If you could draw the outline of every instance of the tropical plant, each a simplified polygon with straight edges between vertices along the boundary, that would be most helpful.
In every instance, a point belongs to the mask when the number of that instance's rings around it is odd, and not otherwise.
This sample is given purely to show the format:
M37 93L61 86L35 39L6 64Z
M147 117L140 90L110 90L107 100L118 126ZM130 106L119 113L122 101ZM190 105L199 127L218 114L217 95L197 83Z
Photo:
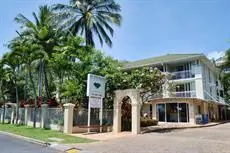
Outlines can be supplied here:
M29 75L29 79L32 86L32 87L34 102L35 109L33 110L36 112L37 105L36 101L37 103L36 85L35 85L32 73L34 68L32 66L33 63L37 61L41 62L41 59L45 59L49 56L45 53L47 52L42 51L41 46L36 44L32 44L26 39L22 36L20 37L16 37L11 43L10 48L14 50L14 52L12 52L13 57L17 57L21 59L21 66L25 72L25 73ZM35 128L36 122L36 113L34 113L34 121L33 125ZM41 92L41 88L39 85L39 92ZM41 95L41 93L37 94L40 95ZM38 73L41 74L41 72ZM39 80L40 83L41 80ZM41 79L40 77L38 78ZM45 56L46 58L44 58ZM40 71L40 68L39 69Z
M8 69L8 73L10 80L12 80L14 83L15 89L16 105L17 103L16 108L16 123L18 123L19 111L19 96L18 85L18 81L19 75L18 77L19 71L19 70L21 62L19 57L18 56L14 56L14 51L9 52L11 53L7 53L3 55L3 57L2 61L4 64Z
M40 46L42 51L46 52L49 56L51 55L53 51L53 47L57 44L58 34L59 34L56 30L56 23L54 23L52 19L54 13L50 10L52 9L46 5L39 7L39 11L38 16L34 11L32 14L34 18L34 22L25 17L24 15L20 14L15 18L15 21L20 24L23 29L22 30L20 34L22 36L26 38L31 43L36 44ZM49 92L48 89L49 88L47 74L46 66L47 64L47 60L45 59L40 59L39 66L39 88L40 86L39 96L41 96L42 90L41 85L42 87L42 73L44 73L44 81L45 85L46 97L49 98L51 97Z
M4 68L4 63L3 65L2 61L0 61L0 99L3 103L2 102L3 107L2 116L2 124L6 123L5 122L5 118L6 104L6 100L8 95L8 91L9 93L7 86L8 88L8 79L7 70L8 69Z
M108 46L112 47L112 41L109 35L113 36L114 31L112 27L112 25L117 25L119 26L121 22L121 17L120 13L121 9L120 5L115 2L113 1L115 0L70 0L70 4L69 5L61 4L56 4L53 9L56 11L56 19L62 23L61 29L62 28L66 28L68 29L75 35L79 34L85 38L87 47L88 46L95 46L94 34L95 35L96 35L100 42L102 46L104 41Z

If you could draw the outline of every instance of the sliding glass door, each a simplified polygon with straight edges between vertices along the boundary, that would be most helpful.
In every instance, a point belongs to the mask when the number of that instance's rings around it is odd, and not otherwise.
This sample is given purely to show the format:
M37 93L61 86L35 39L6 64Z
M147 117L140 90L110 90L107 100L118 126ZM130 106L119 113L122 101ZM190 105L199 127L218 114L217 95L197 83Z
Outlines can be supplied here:
M179 118L179 122L189 122L189 121L188 118L189 120L188 113L188 104L184 103L180 103L178 104Z
M165 122L165 118L167 118L165 116L166 112L165 111L166 109L165 104L157 104L157 117L158 121L163 122Z
M167 116L167 122L178 122L178 105L177 107L178 103L168 103L166 104Z
M157 104L157 117L158 121L163 122L189 122L189 105L185 103L168 103L164 104Z

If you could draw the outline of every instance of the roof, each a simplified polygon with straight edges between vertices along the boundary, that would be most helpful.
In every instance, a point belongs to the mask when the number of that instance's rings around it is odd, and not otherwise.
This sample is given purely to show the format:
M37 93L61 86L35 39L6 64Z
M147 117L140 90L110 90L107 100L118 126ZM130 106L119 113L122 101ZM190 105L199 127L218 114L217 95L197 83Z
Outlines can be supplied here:
M124 69L129 69L141 67L145 66L156 65L167 63L175 62L178 61L182 61L184 60L197 58L197 59L201 57L203 57L206 55L202 54L165 54L167 55L155 57L141 60L136 61L127 63L124 64Z

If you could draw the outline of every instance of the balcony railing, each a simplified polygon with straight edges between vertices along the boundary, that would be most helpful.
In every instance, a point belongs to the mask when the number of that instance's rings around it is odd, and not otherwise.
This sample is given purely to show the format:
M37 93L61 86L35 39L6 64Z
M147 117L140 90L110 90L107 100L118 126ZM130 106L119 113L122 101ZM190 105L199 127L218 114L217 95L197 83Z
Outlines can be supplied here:
M185 70L187 71L182 71L172 72L171 74L172 76L172 80L183 79L190 78L194 78L195 76L195 75L194 71L190 70Z
M219 102L223 104L227 104L226 103L224 98L219 96Z
M180 92L172 92L171 95L173 97L196 97L196 91L184 91Z

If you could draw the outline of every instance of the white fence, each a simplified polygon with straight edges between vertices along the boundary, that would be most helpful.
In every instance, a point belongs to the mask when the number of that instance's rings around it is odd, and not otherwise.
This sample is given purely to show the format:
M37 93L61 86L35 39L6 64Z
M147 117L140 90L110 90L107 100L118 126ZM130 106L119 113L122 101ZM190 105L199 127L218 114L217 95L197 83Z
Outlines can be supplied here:
M86 125L88 124L88 109L78 109L74 110L73 122L73 126L77 126ZM103 112L103 125L112 125L113 123L113 110L111 109L104 109ZM99 116L100 112L99 109L95 108L91 108L90 121L90 125L98 125L100 124L100 120Z
M28 107L23 108L19 108L18 117L18 122L19 124L23 124L29 126L33 126L34 120L34 115L36 109L36 126L38 128L43 128L57 130L63 131L65 119L69 119L70 115L68 110L66 114L64 108L50 108L49 109L47 105L45 106L40 107L42 108L37 108L35 109L27 106ZM72 111L73 119L67 123L70 123L71 127L89 126L88 125L88 109L76 109ZM111 109L103 109L103 118L102 123L103 127L105 126L109 126L111 127L113 123L113 110ZM16 109L15 107L9 108L9 107L5 109L5 123L9 123L14 124L16 123ZM100 126L99 109L92 109L91 112L90 116L91 120L90 125L95 126ZM0 111L1 121L2 123L3 115L3 108L0 108Z

